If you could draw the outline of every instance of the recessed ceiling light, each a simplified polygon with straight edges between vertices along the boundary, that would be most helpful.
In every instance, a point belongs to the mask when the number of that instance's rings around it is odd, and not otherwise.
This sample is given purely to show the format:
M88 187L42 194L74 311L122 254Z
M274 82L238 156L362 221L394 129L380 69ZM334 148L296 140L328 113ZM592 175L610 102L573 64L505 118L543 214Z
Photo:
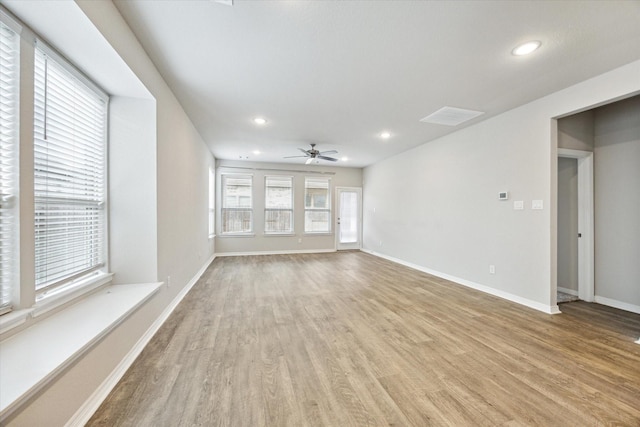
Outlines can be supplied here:
M530 41L519 45L512 50L512 55L519 56L521 56L529 54L533 52L538 49L541 45L541 41Z
M390 138L391 134L389 132L385 131L380 134L380 136L381 138L386 139Z
M253 153L254 155L258 155L262 153L258 150L254 150Z
M342 157L341 160L342 161L346 161L344 162L348 161L348 157L344 156L346 157Z
M265 118L261 117L257 117L253 119L253 122L258 125L264 125L268 122L267 121Z

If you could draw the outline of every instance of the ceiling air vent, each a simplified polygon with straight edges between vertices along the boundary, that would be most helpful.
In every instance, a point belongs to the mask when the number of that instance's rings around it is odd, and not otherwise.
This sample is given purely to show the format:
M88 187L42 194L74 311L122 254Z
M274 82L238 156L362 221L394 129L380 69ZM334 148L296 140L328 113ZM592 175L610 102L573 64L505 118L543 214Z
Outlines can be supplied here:
M421 122L437 124L449 126L456 126L483 114L485 113L482 112L446 106L420 120Z

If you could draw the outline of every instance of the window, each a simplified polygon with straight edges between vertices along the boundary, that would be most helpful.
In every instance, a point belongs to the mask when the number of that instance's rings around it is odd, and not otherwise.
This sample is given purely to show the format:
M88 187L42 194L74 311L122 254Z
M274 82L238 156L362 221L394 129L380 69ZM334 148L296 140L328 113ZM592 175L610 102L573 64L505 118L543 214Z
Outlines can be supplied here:
M208 233L210 238L215 235L215 173L213 168L209 168L208 183Z
M54 58L53 54L38 44L35 57L34 138L35 256L35 287L41 296L44 290L55 288L99 269L105 265L106 244L105 233L106 216L105 209L106 114L107 97L70 71L70 66Z
M305 178L305 233L328 233L331 231L330 182L329 178Z
M292 177L280 176L267 176L265 179L265 234L289 234L293 233L293 181Z
M222 175L222 208L221 210L222 224L221 234L239 234L252 232L252 175Z
M17 160L18 142L17 138L18 118L18 35L6 25L0 22L0 313L8 311L10 307L14 283L16 283L16 235L17 231L15 207L16 203L17 171Z

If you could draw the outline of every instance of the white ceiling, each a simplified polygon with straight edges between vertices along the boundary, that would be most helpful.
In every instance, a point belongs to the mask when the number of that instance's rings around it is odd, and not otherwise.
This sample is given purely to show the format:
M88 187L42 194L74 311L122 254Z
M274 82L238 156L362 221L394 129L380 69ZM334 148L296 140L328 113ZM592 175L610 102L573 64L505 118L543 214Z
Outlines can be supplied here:
M337 165L362 167L640 58L640 1L629 1L359 1L235 1L233 7L212 1L153 1L119 0L115 3L175 93L216 158L225 159L247 157L252 161L285 162L281 157L299 154L296 148L315 141L321 151L334 149L350 159ZM457 127L423 123L418 120L445 106L484 111L483 115ZM510 52L518 43L530 40L542 40L542 47L528 57L514 57ZM267 117L268 124L260 128L251 122L255 116ZM378 136L385 129L393 134L387 141ZM286 161L304 163L304 158Z

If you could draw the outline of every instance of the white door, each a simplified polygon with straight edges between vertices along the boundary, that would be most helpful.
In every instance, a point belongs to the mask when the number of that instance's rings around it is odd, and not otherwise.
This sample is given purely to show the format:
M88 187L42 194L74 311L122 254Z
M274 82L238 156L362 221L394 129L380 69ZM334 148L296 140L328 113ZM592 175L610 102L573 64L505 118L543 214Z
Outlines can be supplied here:
M361 188L342 188L338 187L337 190L336 240L336 246L337 250L361 249Z
M578 295L580 299L589 302L594 302L594 204L594 191L593 152L559 148L558 153L558 157L573 158L578 159L578 229L579 233L578 244Z

